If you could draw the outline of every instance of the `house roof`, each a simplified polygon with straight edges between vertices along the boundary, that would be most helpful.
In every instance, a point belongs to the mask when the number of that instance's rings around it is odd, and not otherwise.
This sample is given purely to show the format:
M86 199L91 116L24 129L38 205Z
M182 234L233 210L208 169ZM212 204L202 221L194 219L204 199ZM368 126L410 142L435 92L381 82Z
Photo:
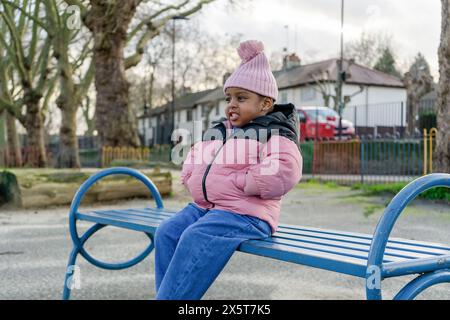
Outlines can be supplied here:
M198 104L202 103L213 102L220 100L224 100L225 99L225 95L223 89L223 87L219 87L215 89L214 89L209 93L197 101Z
M212 93L218 89L208 89L200 92L188 93L175 99L175 110L180 110L188 108L191 108L196 105L202 102L202 98ZM151 108L148 115L155 115L159 114L164 113L165 110L171 106L171 101L161 106L155 108ZM147 116L143 115L138 118L143 118Z
M273 73L278 83L279 89L285 89L291 87L314 83L317 81L334 81L337 77L337 65L338 59L330 59L321 62L300 66L287 70L280 70ZM382 86L404 88L402 81L396 77L358 64L354 63L349 68L346 83L351 84L356 84ZM348 61L344 59L343 68L348 69Z
M276 79L279 89L283 89L315 83L317 81L329 81L334 82L337 76L337 65L338 59L330 59L323 61L291 68L292 69L274 71L273 73ZM394 76L354 63L349 66L346 84L355 84L402 88L405 87L401 80ZM224 99L223 87L216 88L193 93L189 93L175 99L175 110L190 108L202 103L215 102ZM171 101L162 106L155 108L149 109L149 115L155 115L163 113L171 104ZM343 68L348 69L348 61L344 59ZM146 116L142 116L138 118L143 118Z

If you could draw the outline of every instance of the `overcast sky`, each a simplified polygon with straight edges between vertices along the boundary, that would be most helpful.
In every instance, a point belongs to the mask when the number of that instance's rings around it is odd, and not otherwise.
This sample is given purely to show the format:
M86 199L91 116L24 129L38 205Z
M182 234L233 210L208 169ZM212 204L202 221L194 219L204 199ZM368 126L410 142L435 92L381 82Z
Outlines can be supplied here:
M291 52L295 51L305 61L310 62L334 57L338 57L340 45L340 12L341 0L251 0L251 3L237 9L227 9L225 4L227 0L220 0L209 5L194 18L199 21L201 26L219 36L226 33L243 33L243 39L258 39L264 42L269 56L274 51L280 51L287 46ZM403 67L411 62L414 56L419 52L423 53L430 65L435 81L438 81L438 60L437 53L440 36L440 0L345 0L344 36L345 42L359 37L362 31L387 33L392 36L393 47L397 60Z

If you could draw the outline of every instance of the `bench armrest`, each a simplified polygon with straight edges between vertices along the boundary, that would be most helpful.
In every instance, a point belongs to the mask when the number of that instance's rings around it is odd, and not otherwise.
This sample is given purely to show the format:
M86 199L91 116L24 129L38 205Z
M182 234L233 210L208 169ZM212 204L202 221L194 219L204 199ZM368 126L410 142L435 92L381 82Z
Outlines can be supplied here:
M450 187L450 174L438 173L434 173L418 178L407 185L392 199L378 223L374 233L369 252L366 278L367 280L377 274L380 278L377 283L381 282L382 273L381 275L383 257L385 252L386 245L390 234L397 219L400 215L405 207L421 193L429 189L436 187ZM366 291L368 299L381 299L381 288L366 283Z
M76 230L76 215L78 211L79 206L84 196L91 186L101 179L107 176L121 174L128 175L134 177L143 182L145 186L149 189L156 203L156 207L159 209L163 209L163 204L160 193L152 181L146 176L137 170L129 168L123 167L116 167L102 170L94 174L87 179L80 187L77 191L71 203L69 219L71 236L74 243L79 243L79 237Z
M78 208L84 196L88 189L98 181L102 179L107 176L120 174L127 175L131 176L141 181L150 191L156 203L157 208L163 208L163 204L160 193L152 181L146 176L137 170L129 168L123 167L116 167L102 170L94 174L87 179L80 187L77 191L75 195L71 204L71 212L75 211L75 214L77 210L72 210L72 208Z
M78 208L84 196L91 186L101 179L107 176L119 174L128 175L136 178L142 182L150 191L156 203L157 209L163 209L163 203L159 191L149 178L137 170L123 167L103 169L89 177L80 187L77 191L71 203L69 219L69 225L70 233L75 250L78 250L83 257L91 263L99 267L107 269L115 270L127 268L136 264L143 260L153 249L153 235L148 235L152 241L150 245L139 255L135 258L123 263L105 263L94 258L84 249L83 244L95 233L104 226L98 223L92 227L80 238L78 233L76 224Z

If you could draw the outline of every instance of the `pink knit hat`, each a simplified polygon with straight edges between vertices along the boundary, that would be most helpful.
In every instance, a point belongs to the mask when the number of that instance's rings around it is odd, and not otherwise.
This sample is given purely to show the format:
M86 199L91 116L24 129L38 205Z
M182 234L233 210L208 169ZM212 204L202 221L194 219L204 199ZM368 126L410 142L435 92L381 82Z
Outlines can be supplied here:
M278 89L276 81L273 75L267 58L263 51L264 50L264 46L262 42L255 40L250 40L241 43L237 51L242 60L241 64L235 71L226 81L224 87L224 91L230 87L236 87L245 89L274 99L277 100L278 94Z

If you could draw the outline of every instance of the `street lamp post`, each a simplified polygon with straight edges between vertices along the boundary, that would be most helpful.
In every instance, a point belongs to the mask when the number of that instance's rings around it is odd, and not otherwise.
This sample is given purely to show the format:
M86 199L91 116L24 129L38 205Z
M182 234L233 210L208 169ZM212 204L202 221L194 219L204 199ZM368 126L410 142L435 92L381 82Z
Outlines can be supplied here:
M170 131L168 137L168 142L170 145L171 141L171 136L173 132L175 129L175 55L176 33L176 23L175 25L176 20L188 20L188 18L181 16L174 16L172 19L172 68L171 91L171 106L170 127L169 125Z
M147 133L148 128L150 128L150 119L148 114L149 110L149 108L146 100L148 100L145 97L143 111L144 109L143 118L143 129L144 147L148 146Z
M338 136L340 141L342 134L342 121L343 103L342 99L343 93L342 94L343 88L343 84L345 76L345 72L343 69L343 35L344 29L343 31L344 25L344 0L341 0L341 23L340 46L340 58L338 62L338 67L336 87L336 98L338 105L339 122L338 129Z

